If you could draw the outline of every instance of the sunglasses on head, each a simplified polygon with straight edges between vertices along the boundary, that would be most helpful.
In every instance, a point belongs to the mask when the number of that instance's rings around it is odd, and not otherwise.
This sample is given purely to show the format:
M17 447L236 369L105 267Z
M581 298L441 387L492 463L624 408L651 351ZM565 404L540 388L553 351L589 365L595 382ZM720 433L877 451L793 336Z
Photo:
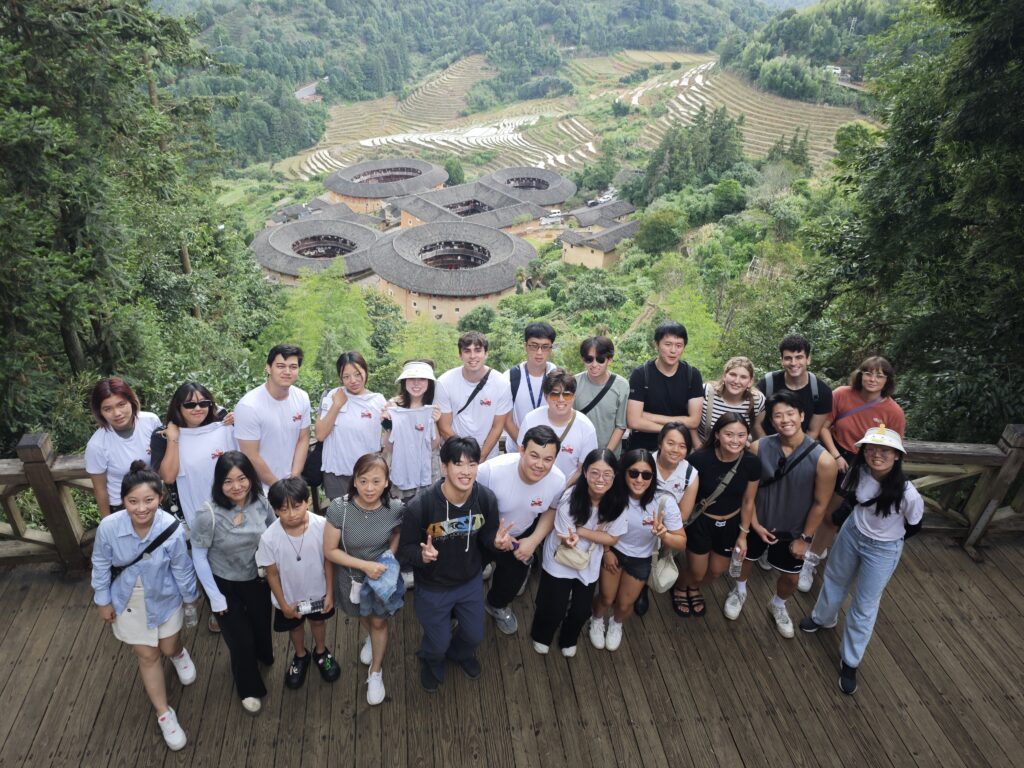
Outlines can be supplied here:
M603 355L599 355L595 356L583 356L583 360L585 364L590 364L596 361L599 364L604 364L609 358Z
M627 469L627 475L632 479L636 479L641 478L645 480L650 480L653 478L653 474L651 471L631 469Z
M181 407L190 410L202 408L211 408L214 402L210 400L200 400L198 401L190 401L181 403Z

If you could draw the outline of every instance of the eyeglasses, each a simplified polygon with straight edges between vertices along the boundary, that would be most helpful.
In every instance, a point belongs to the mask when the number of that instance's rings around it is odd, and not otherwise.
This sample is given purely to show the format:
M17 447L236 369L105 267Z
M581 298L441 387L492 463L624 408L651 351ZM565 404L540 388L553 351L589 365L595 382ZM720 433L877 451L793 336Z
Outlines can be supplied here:
M614 479L614 472L606 472L591 469L587 471L586 476L593 480L604 480L609 482Z
M562 401L572 401L575 397L575 392L569 392L561 391L559 392L551 392L546 396L549 400Z
M545 344L529 343L525 345L527 350L531 352L550 352L553 348L553 344Z
M861 371L862 377L866 377L880 379L886 379L888 375L882 372L874 371Z
M608 357L601 355L595 356L583 356L583 362L586 364L590 364L595 362L595 361L599 364L603 364L608 361Z
M192 410L204 408L210 408L213 404L213 400L202 400L198 401L190 401L181 403L181 407L188 410Z
M653 473L649 471L643 470L627 469L627 475L632 479L636 479L641 478L644 480L651 480L653 477Z

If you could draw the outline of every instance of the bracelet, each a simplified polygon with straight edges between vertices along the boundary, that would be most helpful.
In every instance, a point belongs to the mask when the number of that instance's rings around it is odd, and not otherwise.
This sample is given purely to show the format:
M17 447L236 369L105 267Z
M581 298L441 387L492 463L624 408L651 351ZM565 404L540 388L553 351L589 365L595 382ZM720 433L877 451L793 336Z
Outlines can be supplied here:
M836 454L831 454L834 459L838 459L841 458L841 454L839 453L834 453Z
M749 534L750 530L749 528L744 528L742 525L738 527L740 531L745 534Z

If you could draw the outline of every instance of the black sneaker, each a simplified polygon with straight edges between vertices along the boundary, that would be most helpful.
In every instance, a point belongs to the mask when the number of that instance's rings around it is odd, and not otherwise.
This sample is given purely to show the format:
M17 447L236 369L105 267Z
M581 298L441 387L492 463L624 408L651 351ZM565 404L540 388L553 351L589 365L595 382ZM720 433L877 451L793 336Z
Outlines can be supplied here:
M313 655L313 659L317 667L322 678L325 682L332 683L339 679L341 672L340 668L330 651L326 648L323 653L319 654L314 651Z
M801 619L799 623L799 628L806 633L812 633L816 632L820 629L833 629L836 625L834 624L826 626L818 623L809 615Z
M641 591L634 604L634 611L636 615L641 616L645 615L647 613L649 606L649 596L648 585L644 584Z
M294 656L286 671L284 680L287 688L292 689L296 689L301 688L304 683L312 655L307 651L303 657Z
M467 677L472 680L478 679L482 673L482 668L480 663L475 656L464 659L457 662Z
M841 662L839 685L841 691L845 694L850 695L854 694L857 689L857 668L846 665L845 662Z
M436 693L440 685L440 681L436 677L430 668L429 664L421 658L420 663L421 668L420 675L420 681L422 686L427 693Z

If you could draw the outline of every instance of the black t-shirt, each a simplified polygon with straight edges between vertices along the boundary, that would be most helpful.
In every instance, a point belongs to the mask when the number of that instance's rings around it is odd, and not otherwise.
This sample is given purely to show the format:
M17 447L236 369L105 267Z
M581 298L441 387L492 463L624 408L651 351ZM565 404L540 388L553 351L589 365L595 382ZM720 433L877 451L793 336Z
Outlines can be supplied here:
M740 464L730 483L707 510L707 514L718 516L727 515L739 509L749 482L760 481L761 473L760 462L756 456L745 451L740 459ZM734 462L723 462L718 459L713 448L704 448L694 452L687 459L697 472L699 484L696 501L697 506L715 491L721 481L731 468Z
M813 415L830 414L832 409L832 389L818 377L818 402L814 402L812 389L810 381L802 388L798 390L790 390L785 383L785 374L781 371L777 371L770 374L773 378L773 393L785 390L796 394L801 403L804 416L803 423L803 430L808 433ZM765 416L763 427L767 436L776 432L769 415ZM757 384L757 388L763 393L767 395L766 379L762 378Z
M677 417L687 417L689 399L705 397L701 372L684 361L680 361L674 376L667 376L660 371L652 360L634 369L629 378L630 391L628 400L644 402L644 411L654 414ZM629 437L629 449L645 448L653 452L657 449L657 433L640 432L633 430Z

